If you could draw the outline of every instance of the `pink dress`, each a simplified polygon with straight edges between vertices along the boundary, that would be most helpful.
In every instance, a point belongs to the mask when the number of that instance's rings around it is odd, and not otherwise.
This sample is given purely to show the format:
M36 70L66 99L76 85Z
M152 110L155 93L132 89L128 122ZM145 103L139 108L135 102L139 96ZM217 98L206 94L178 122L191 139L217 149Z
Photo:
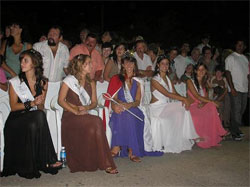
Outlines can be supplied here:
M215 146L219 146L218 142L219 143L222 139L222 135L223 137L227 132L222 126L216 107L213 103L209 103L205 104L202 108L198 108L198 104L201 102L195 98L190 91L188 89L187 94L194 100L194 104L193 102L190 107L190 111L195 128L197 133L203 140L197 143L198 146L202 148L209 148ZM205 88L203 91L204 91L205 94Z

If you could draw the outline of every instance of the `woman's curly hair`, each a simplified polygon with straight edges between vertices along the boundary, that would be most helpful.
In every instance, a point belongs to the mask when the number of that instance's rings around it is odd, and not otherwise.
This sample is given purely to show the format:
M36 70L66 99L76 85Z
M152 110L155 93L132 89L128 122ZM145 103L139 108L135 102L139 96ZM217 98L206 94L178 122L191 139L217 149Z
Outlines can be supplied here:
M76 56L70 61L68 68L69 75L70 74L76 77L76 79L80 82L81 79L82 65L86 62L87 58L92 58L88 55L80 54ZM89 82L91 82L91 80L89 76L90 75L87 75L86 80Z
M20 64L25 55L28 55L30 57L35 70L36 81L35 88L37 88L37 86L41 86L43 89L43 85L45 85L48 80L47 78L43 76L44 69L43 68L43 59L41 53L33 49L23 51L20 55L19 58ZM25 78L25 73L21 71L19 74L19 77L22 82Z

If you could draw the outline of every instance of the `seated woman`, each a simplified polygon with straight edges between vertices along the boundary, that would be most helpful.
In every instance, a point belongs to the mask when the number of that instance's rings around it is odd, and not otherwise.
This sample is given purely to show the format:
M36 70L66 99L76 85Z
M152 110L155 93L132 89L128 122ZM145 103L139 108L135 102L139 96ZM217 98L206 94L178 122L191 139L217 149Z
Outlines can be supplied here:
M112 101L111 106L113 112L110 119L110 125L112 133L111 148L112 148L111 152L113 157L118 156L119 152L121 157L129 157L131 161L135 162L139 162L142 160L138 157L142 157L147 155L158 156L162 155L162 153L147 153L144 148L144 141L143 137L144 127L144 116L142 111L137 107L140 105L141 97L141 87L139 82L134 77L138 71L136 60L133 56L128 53L127 52L121 60L121 71L119 75L113 76L111 80L109 85L108 92L112 95L113 99L121 104L117 104ZM130 110L136 117L124 109ZM110 104L106 101L105 106L107 106ZM141 120L137 118L138 116Z
M66 150L67 156L67 162L71 172L86 171L95 171L98 169L105 170L107 173L114 174L118 173L115 165L113 161L103 127L102 120L97 116L88 114L88 110L94 109L97 105L96 86L95 81L89 79L89 75L91 68L90 62L91 60L89 56L80 54L74 57L70 63L68 70L70 74L63 81L59 94L58 102L62 106L64 110L62 118L62 143Z
M194 75L194 80L187 80L187 94L192 103L190 109L191 114L195 127L197 134L204 140L196 144L202 148L209 148L214 146L218 146L221 144L217 144L222 140L222 136L229 134L223 129L216 107L219 106L217 101L213 101L208 99L207 88L207 68L205 64L201 63L196 65Z
M151 87L152 95L151 104L149 105L152 134L153 144L153 148L155 151L159 151L175 153L179 153L185 150L191 150L195 142L195 139L199 138L195 130L193 122L189 111L185 110L190 106L189 102L187 98L179 95L176 91L172 83L166 74L168 73L170 60L164 55L158 57L155 71L155 75L151 81Z
M112 76L119 74L121 67L121 59L124 54L126 50L126 45L123 43L119 43L121 44L117 44L115 48L114 47L113 58L109 58L108 62L105 65L105 67L103 75L104 80L109 82Z
M40 171L47 173L56 174L63 163L57 161L57 156L55 152L48 125L45 114L43 110L48 85L47 80L43 75L43 63L41 54L32 49L20 53L21 70L22 72L17 76L11 79L10 82L9 94L11 111L6 121L4 129L4 139L5 143L4 154L4 163L2 176L6 176L18 174L19 176L31 179L32 178L40 178Z

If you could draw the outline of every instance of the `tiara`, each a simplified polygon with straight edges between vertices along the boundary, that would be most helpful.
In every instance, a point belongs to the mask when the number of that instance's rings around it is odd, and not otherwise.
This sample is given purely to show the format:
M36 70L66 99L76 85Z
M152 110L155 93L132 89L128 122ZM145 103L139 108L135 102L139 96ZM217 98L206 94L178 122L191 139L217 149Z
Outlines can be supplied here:
M129 51L126 51L123 56L122 58L135 58L134 55L134 53Z

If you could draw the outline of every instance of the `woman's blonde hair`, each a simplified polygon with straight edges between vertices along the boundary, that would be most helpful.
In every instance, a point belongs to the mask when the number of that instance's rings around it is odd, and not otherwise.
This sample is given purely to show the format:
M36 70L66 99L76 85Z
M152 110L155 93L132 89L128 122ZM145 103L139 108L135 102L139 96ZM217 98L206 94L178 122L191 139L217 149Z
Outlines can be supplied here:
M76 77L76 78L80 83L81 78L82 66L86 62L87 58L91 58L90 57L89 55L80 54L76 56L70 61L68 68L68 70L69 74L70 74ZM90 76L88 75L87 74L86 79L89 82L91 82Z

